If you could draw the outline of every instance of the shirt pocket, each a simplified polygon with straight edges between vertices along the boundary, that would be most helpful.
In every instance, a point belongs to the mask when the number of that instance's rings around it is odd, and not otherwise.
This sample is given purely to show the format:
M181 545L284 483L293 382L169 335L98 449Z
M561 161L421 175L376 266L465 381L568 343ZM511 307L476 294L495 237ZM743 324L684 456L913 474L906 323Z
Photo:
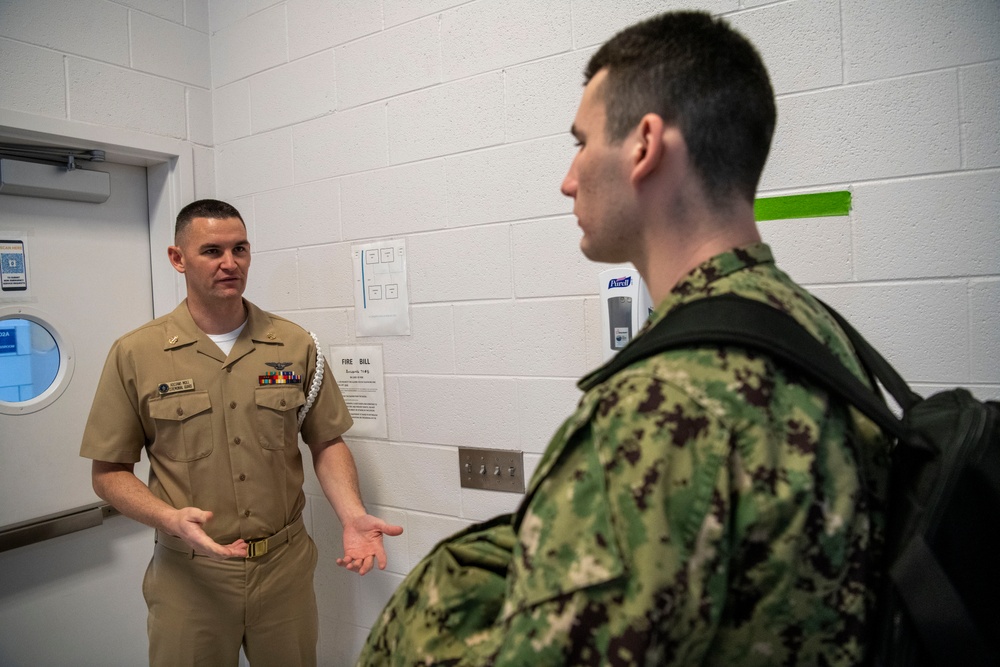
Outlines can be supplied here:
M189 462L208 456L213 451L214 443L211 420L211 401L207 390L164 396L150 400L148 404L149 414L156 422L156 434L152 448L172 460L180 462Z
M280 450L288 446L297 446L298 418L298 409L305 404L305 398L299 386L283 386L265 385L255 389L256 415L258 430L258 442L263 449Z

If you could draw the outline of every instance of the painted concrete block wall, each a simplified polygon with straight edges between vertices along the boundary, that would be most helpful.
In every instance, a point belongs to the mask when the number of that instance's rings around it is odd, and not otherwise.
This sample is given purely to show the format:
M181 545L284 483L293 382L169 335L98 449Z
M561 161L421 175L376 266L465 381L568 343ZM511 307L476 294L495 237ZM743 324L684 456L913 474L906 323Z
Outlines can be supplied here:
M436 540L475 520L514 508L518 496L461 489L457 472L457 446L522 449L530 469L578 396L574 380L600 362L596 273L602 268L581 257L572 205L557 189L574 151L567 131L579 100L582 67L597 46L620 28L657 11L691 5L725 16L757 44L770 68L778 97L779 125L760 194L773 195L850 189L855 203L848 217L763 222L761 230L788 272L847 313L920 389L961 382L984 396L1000 396L1000 139L1000 8L991 0L870 3L866 0L708 0L694 3L580 0L443 0L340 3L300 0L210 3L218 192L252 213L256 247L251 297L317 330L328 345L376 344L384 348L389 440L351 440L369 504L408 529L391 543L389 569L359 582L332 569L340 533L322 499L313 494L312 520L324 552L320 583L326 657L347 662L394 586ZM400 236L407 242L413 331L409 337L355 338L350 245Z
M195 196L210 196L214 190L212 103L212 71L210 67L209 10L207 0L6 0L0 3L0 108L30 114L186 140L192 144L196 177Z

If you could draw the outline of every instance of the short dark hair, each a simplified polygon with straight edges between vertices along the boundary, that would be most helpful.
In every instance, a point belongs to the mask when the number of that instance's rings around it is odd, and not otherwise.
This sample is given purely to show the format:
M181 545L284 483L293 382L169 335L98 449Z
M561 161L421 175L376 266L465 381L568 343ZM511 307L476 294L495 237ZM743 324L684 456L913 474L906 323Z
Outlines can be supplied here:
M692 164L700 176L708 199L719 207L736 195L752 202L771 144L776 118L773 90L761 56L749 41L723 21L703 12L671 12L643 21L619 32L595 53L584 72L587 83L602 69L608 69L601 91L606 111L606 138L614 144L624 139L647 113L657 113L665 122L678 126L685 140Z
M175 243L195 218L210 218L221 219L238 218L245 227L245 222L237 209L233 206L223 201L212 199L203 199L192 202L180 210L176 218L175 231Z

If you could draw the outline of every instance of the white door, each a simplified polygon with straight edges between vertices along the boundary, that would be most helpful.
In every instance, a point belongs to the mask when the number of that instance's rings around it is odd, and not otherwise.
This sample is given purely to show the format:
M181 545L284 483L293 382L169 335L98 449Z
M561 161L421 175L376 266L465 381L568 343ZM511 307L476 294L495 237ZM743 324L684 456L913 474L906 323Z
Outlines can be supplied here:
M0 240L22 240L27 267L27 289L0 291L0 330L21 312L31 320L49 323L59 345L60 363L73 371L58 397L20 409L9 393L0 398L0 527L67 510L99 500L91 490L90 462L79 457L80 441L95 389L109 348L117 337L152 318L152 301L146 168L128 165L103 163L85 167L110 173L111 197L104 203L96 204L4 195L0 194Z

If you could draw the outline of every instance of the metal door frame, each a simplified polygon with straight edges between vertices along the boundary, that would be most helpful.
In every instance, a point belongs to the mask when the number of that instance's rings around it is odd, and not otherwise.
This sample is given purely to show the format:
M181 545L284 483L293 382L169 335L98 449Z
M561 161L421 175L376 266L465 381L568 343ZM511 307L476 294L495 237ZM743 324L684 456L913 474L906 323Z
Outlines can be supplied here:
M0 137L65 146L105 150L107 161L146 167L150 254L152 260L163 255L173 240L173 226L176 215L182 207L194 199L193 149L191 142L112 127L88 125L64 119L44 117L0 108ZM151 261L152 300L154 318L172 311L183 297L184 287L181 277L167 262Z

